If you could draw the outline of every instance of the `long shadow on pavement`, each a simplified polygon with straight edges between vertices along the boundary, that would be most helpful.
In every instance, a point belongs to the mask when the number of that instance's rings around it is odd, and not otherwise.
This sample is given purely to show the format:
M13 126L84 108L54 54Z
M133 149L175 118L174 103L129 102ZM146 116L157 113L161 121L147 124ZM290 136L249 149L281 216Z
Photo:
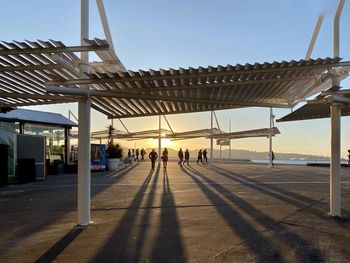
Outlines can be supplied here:
M167 170L164 168L163 179L163 190L161 204L161 225L159 231L158 236L155 243L152 254L152 262L185 262L185 258L186 258L181 238L180 232L180 228L176 211L176 206L173 195L171 191Z
M42 263L51 262L55 260L65 248L69 246L69 244L73 242L85 228L83 227L74 227L62 238L57 242L46 252L39 258L34 262L37 263Z
M151 189L148 195L145 205L144 213L141 220L142 225L139 230L137 236L137 241L133 255L133 262L139 262L142 255L142 251L145 240L146 235L148 226L149 226L151 217L152 207L154 201L155 193L157 185L159 174L160 165L159 164L157 171L150 187Z
M52 225L66 214L74 210L76 207L77 185L75 176L74 181L70 187L74 189L71 191L65 191L63 199L61 193L62 189L58 183L57 188L44 187L40 188L34 188L34 190L24 189L23 193L21 193L11 196L11 200L10 213L15 213L16 211L12 212L14 204L18 205L14 208L18 211L22 205L23 209L22 212L28 210L26 214L13 220L10 218L7 223L4 222L0 228L0 232L5 233L10 230L15 231L16 239L26 238L26 237L43 229L48 225ZM91 195L94 196L105 190L107 188L123 180L138 165L134 165L116 173L116 175L110 176L107 184L92 188ZM29 205L41 210L41 213L46 210L46 214L41 214L45 216L38 217L37 213L28 209ZM11 246L11 239L0 244L3 246ZM50 196L54 196L54 198L46 197L41 199L40 195L46 195L47 191ZM3 206L1 213L5 214L8 211ZM27 205L30 198L33 198L33 202ZM15 222L14 226L8 224L12 222ZM48 180L48 185L50 182L50 177ZM30 187L29 184L24 186ZM71 178L67 183L71 182ZM92 181L94 176L92 175Z
M233 232L239 235L243 239L245 243L256 257L254 260L258 262L284 262L277 247L269 240L264 237L251 225L240 215L238 211L234 210L227 202L212 190L204 184L197 178L202 175L198 173L192 168L187 168L191 170L189 170L182 168L183 172L189 176L199 187L202 191L214 205L216 200L222 205L215 205L216 210L220 213L222 217L231 228ZM238 255L238 258L243 256L242 255ZM228 204L224 206L221 204ZM242 258L238 259L242 261ZM246 258L247 262L249 260Z
M291 232L283 225L245 201L241 198L228 189L219 184L213 180L202 174L191 166L190 170L209 184L219 192L222 193L230 193L224 196L252 217L256 219L268 229L274 232L276 237L286 245L295 250L296 255L298 258L299 262L324 262L324 257L322 253L319 249L312 246L309 241L306 240L296 234ZM254 235L249 235L249 237L254 239Z
M128 209L122 218L118 226L113 232L111 236L94 258L89 262L132 262L134 255L130 251L129 243L131 237L130 235L135 223L138 214L140 210L138 209L140 206L145 195L145 192L151 180L152 175L154 171L151 170L136 194ZM159 164L155 173L154 180L156 181L159 175L160 166Z
M313 211L324 218L329 218L326 215L325 210L329 207L325 207L321 201L322 200L317 200L295 193L286 190L281 188L276 187L270 184L255 180L244 176L214 165L208 165L210 166L205 166L205 168L227 178L236 182L240 182L245 186L260 192L274 197L279 200L282 200L293 205L297 207L302 208L308 207L310 211ZM319 208L312 206L316 204L322 205L322 208ZM350 213L346 210L343 209L341 210L347 214Z

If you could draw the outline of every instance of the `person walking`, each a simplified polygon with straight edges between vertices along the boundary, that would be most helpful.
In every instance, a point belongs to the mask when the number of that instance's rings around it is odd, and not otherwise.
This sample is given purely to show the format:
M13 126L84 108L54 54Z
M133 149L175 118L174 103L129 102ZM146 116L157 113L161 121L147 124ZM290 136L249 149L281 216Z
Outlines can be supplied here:
M272 155L272 166L274 166L274 164L275 156L273 151L271 151Z
M135 149L132 149L132 160L135 161L136 161L135 153Z
M138 163L139 161L139 156L140 152L138 147L136 150L136 159Z
M203 152L204 162L207 163L208 163L207 155L207 151L205 148Z
M151 159L151 166L152 168L150 169L155 170L155 161L157 160L158 156L158 155L153 148L152 150L149 154L149 158Z
M187 163L188 166L189 164L189 160L190 154L188 149L186 149L185 152L185 161L184 159L183 164Z
M128 149L128 158L132 157L131 156L131 151L132 150Z
M178 153L179 160L178 164L181 165L182 165L184 155L181 147Z
M141 160L139 161L145 162L144 155L145 157L146 152L143 147L141 150Z
M201 148L198 152L198 157L197 162L198 164L200 160L202 164L203 163L202 156L202 151Z
M167 168L168 156L168 152L167 148L164 148L164 149L162 153L162 157L161 157L163 161L163 168L165 169Z

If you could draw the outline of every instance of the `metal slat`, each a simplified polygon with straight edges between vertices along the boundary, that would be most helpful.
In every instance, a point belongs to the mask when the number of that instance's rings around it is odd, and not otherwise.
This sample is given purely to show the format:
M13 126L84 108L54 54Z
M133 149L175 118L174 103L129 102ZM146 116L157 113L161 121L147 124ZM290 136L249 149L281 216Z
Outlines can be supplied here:
M7 43L3 41L1 42L4 43L9 46L11 46L14 48L9 48L5 50L0 50L0 54L1 56L5 56L23 54L31 54L46 53L50 53L71 52L86 52L90 51L107 50L109 49L109 44L97 46L74 46L66 47L44 48L22 48L24 49L17 48L11 43Z

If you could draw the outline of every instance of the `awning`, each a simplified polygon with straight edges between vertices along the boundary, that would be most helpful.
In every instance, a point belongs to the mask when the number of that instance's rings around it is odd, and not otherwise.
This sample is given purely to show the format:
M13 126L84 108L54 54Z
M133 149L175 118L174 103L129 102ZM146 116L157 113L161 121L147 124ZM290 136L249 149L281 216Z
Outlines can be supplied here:
M300 120L317 119L322 118L326 118L330 117L330 106L326 104L307 104L285 116L275 121L280 122L295 121ZM341 116L349 116L350 114L350 106L342 106L341 111Z
M18 122L35 124L48 125L64 127L72 128L77 126L77 124L69 119L60 114L56 113L45 112L25 109L17 109L4 113L0 113L0 121L9 122Z
M209 136L208 135L209 138L220 139L239 139L243 138L260 137L264 137L275 136L276 134L280 134L280 132L277 127L272 127L274 128L267 128L257 129L242 131L227 133L222 133Z

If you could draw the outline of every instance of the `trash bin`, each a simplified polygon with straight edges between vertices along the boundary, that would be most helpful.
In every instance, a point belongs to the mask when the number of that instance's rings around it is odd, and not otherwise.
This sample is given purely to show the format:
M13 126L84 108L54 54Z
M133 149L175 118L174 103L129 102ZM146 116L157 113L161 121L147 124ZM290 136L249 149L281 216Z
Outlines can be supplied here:
M7 185L8 183L8 145L2 144L0 144L0 186Z
M54 166L56 174L59 175L64 174L64 161L62 160L54 160Z
M36 174L35 159L17 159L17 174L19 183L33 182L36 181Z

